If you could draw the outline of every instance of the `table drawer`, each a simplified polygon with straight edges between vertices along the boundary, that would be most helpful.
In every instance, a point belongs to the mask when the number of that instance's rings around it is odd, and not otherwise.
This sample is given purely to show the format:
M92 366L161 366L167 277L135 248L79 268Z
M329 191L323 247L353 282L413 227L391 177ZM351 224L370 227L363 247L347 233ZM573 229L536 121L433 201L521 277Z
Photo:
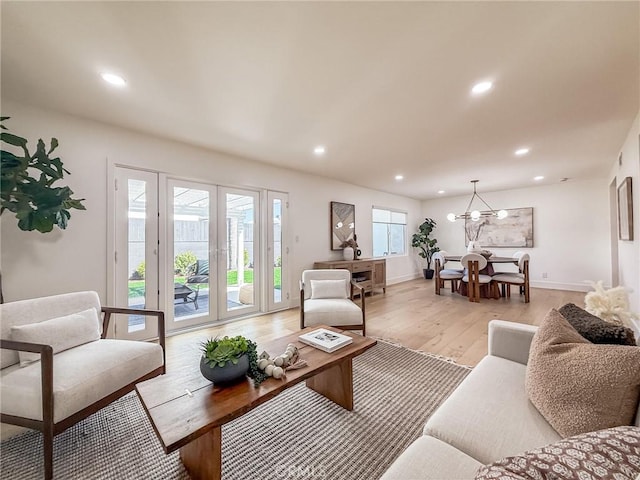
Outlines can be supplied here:
M351 266L351 272L371 271L373 268L373 262L365 261L354 261Z

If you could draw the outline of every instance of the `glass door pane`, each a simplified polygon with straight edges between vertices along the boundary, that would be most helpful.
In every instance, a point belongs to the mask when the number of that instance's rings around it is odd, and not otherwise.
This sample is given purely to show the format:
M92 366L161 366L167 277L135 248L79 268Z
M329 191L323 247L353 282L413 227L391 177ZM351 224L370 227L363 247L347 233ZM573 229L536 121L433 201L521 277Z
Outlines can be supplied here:
M215 276L210 275L211 252L215 250L215 231L214 210L216 191L215 187L189 182L169 180L167 194L170 205L168 209L171 213L168 231L171 254L168 272L167 286L170 317L169 329L177 329L209 322L216 319L216 299Z
M260 250L259 239L259 197L257 192L225 188L220 188L219 200L220 204L219 229L220 238L219 245L219 266L218 270L220 279L220 318L228 318L259 310L260 262L259 254Z
M288 308L289 304L288 275L287 271L288 247L285 240L286 223L288 207L287 194L269 191L267 195L268 203L268 225L267 263L266 263L268 279L267 291L268 297L268 311Z
M115 288L116 306L140 309L158 309L158 228L157 177L155 173L122 168L116 168L116 180L115 269L116 275ZM116 315L115 320L115 330L117 338L142 339L150 338L157 333L157 321L151 317L145 317L141 315Z

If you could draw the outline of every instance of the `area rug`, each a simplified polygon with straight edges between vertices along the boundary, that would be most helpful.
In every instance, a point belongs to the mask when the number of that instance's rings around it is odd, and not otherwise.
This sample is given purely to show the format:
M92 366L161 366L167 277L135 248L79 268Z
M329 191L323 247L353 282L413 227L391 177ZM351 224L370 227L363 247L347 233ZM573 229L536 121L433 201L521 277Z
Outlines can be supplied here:
M286 391L240 418L223 426L222 478L228 480L301 478L334 479L378 479L412 441L420 436L424 423L439 405L468 374L469 369L438 358L379 341L377 345L354 360L354 412L347 411L301 384ZM131 393L56 437L54 444L54 479L189 479L177 453L165 455L136 394ZM43 475L41 437L39 433L29 432L7 440L0 445L0 478L23 479L40 479Z

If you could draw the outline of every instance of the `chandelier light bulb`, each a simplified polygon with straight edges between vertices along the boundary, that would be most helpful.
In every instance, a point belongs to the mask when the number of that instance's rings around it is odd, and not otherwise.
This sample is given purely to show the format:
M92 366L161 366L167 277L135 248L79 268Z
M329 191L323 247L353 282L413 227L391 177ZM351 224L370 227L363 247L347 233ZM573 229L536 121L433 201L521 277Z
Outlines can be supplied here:
M481 213L477 210L475 210L471 212L471 217L472 221L477 221L480 219L481 215Z
M454 213L449 213L447 216L447 220L449 220L451 222L455 222L456 218Z
M499 219L503 219L507 217L508 216L508 212L506 210L502 209L497 212L497 218Z

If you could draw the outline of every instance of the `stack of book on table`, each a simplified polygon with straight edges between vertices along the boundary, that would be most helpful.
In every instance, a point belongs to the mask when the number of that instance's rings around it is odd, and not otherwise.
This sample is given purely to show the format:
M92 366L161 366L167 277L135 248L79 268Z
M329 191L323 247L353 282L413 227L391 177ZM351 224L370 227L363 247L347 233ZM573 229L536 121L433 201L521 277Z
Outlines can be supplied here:
M322 328L318 329L298 337L301 342L329 353L333 352L351 343L352 343L352 338L348 336L329 330Z

